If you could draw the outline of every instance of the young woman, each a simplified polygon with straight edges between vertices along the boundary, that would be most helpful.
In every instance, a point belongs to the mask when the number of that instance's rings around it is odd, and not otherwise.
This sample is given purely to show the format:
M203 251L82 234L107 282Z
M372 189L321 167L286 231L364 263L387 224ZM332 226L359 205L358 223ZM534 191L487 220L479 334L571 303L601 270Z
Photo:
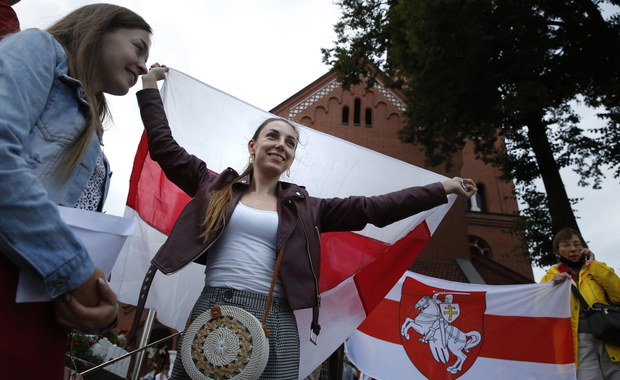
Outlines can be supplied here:
M96 330L112 326L117 316L116 296L107 285L100 270L95 268L82 244L59 217L56 204L101 212L108 187L110 171L101 147L103 134L102 123L107 110L104 94L124 95L147 70L145 64L149 52L151 29L142 17L123 7L106 4L93 4L75 10L46 30L30 29L8 36L0 42L0 211L0 335L4 344L0 345L0 372L3 378L22 379L63 379L67 328ZM29 303L14 303L19 271L33 271L41 277L53 302Z
M152 262L166 273L177 270L193 260L206 263L205 287L192 312L192 320L214 305L232 305L241 307L261 320L273 276L277 253L283 254L274 294L274 299L267 322L270 349L268 363L260 379L297 379L299 368L299 339L293 309L314 308L315 316L310 327L315 334L319 334L318 313L319 304L318 289L320 258L320 232L362 230L367 223L383 226L447 202L446 194L455 193L470 198L477 190L472 180L455 178L421 187L414 187L380 196L321 199L310 196L305 189L295 184L280 182L279 177L290 168L294 160L299 136L295 127L283 119L274 118L263 121L247 145L250 163L241 175L229 168L219 175L211 174L203 161L185 151L172 137L157 86L157 80L163 79L166 68L154 64L149 73L143 77L144 90L138 92L138 100L148 139L151 157L158 162L168 177L194 199L184 210L168 238ZM179 354L173 370L173 379L189 379Z
M553 249L558 259L559 263L548 270L541 282L553 281L559 283L567 280L574 281L584 299L591 305L595 303L620 304L620 278L615 274L614 270L603 263L595 260L594 254L588 247L579 232L571 228L564 228L555 235L553 242ZM578 369L577 378L581 380L598 379L620 379L620 347L604 343L594 337L584 316L580 302L575 296L571 294L571 318L575 351L575 357Z

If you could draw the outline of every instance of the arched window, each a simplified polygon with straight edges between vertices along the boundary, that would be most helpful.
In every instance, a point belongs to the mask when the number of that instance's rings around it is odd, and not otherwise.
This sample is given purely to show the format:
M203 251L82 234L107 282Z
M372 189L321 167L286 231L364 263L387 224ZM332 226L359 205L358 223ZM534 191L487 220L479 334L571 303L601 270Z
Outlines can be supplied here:
M343 106L342 111L342 124L344 125L348 125L349 123L349 106Z
M467 203L467 211L476 212L486 212L484 184L477 184L478 192L468 200Z
M356 98L354 102L354 124L355 126L359 126L360 125L361 115L361 100L360 98Z
M372 109L370 108L366 108L365 111L365 126L368 127L372 127Z
M485 240L480 237L473 235L469 235L469 243L470 253L473 255L478 254L486 257L491 258L493 254L489 244Z

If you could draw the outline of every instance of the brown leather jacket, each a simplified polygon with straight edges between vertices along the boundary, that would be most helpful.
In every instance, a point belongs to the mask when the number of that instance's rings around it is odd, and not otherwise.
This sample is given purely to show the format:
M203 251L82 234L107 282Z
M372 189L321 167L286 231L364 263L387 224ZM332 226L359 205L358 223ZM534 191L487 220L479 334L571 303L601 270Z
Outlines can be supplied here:
M279 220L277 234L277 248L284 247L284 253L280 269L281 280L289 303L293 309L314 307L317 319L320 305L319 289L320 247L320 233L325 232L361 230L369 223L382 227L420 212L448 202L442 183L409 188L383 195L370 197L358 196L324 199L309 196L303 187L291 183L279 182L277 191L278 203L277 207ZM227 223L236 205L251 181L249 177L238 178L238 174L230 167L218 175L209 171L203 161L185 151L172 137L158 89L145 89L137 93L143 122L146 128L151 158L159 163L168 178L193 198L185 207L168 237L152 261L153 266L166 274L177 271L194 260L205 264L209 246L220 236L214 233L206 242L198 237L201 233L201 224L210 200L210 191L219 189L233 181L233 200L227 214ZM313 329L318 335L318 321L313 321Z

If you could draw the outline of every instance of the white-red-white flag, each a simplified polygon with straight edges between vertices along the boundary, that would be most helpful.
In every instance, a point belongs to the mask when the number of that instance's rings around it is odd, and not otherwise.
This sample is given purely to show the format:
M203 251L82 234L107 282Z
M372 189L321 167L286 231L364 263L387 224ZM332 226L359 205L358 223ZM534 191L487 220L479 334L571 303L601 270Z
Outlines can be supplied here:
M383 228L368 226L363 231L322 234L322 247L320 289L322 296L320 320L322 328L317 346L309 342L311 309L296 311L300 336L301 352L300 379L307 375L339 347L393 286L426 244L455 199L451 195L447 204L416 215ZM241 171L248 162L247 144L260 122L273 115L237 99L175 70L170 70L162 90L165 108L175 139L190 152L203 159L211 170L217 173L229 166ZM306 186L311 195L319 197L345 197L351 195L376 195L407 187L441 181L445 177L297 124L300 132L300 139L290 177L283 176L283 180ZM152 258L170 231L183 206L189 201L189 197L167 180L157 164L150 159L144 137L135 158L125 216L136 219L136 233L128 239L112 273L111 285L123 303L136 304L142 280ZM204 266L193 263L169 277L158 273L153 282L146 306L157 311L157 317L160 322L179 330L184 328L192 307L204 284Z
M345 343L348 358L366 375L382 380L427 379L576 379L570 315L570 281L556 286L552 283L513 285L483 285L452 282L407 272Z

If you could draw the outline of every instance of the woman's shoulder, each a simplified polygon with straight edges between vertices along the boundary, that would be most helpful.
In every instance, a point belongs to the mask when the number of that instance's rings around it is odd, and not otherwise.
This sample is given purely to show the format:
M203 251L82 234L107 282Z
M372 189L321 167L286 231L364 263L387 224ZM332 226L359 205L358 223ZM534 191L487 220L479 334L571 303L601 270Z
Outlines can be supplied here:
M30 60L32 64L42 65L46 61L45 56L49 56L54 62L58 62L66 57L66 53L60 43L48 32L37 28L30 28L8 36L2 40L2 46L9 51L14 53L14 55L22 57L26 61ZM36 56L36 60L31 57Z
M605 263L601 261L594 261L590 264L588 269L592 272L602 271L605 272L611 272L615 273L614 269Z
M555 274L560 273L559 264L555 264L548 268L544 275L541 279L540 282L546 282L551 281L551 279Z
M279 185L282 196L286 197L287 195L293 196L299 198L309 198L309 194L305 187L306 186L296 184L291 182L279 181Z
M5 39L7 43L20 43L23 41L28 41L29 44L37 44L40 46L54 46L59 44L53 36L49 33L47 31L36 28L30 28L8 36ZM29 46L23 46L26 47L32 47L31 45Z
M558 263L551 266L547 269L547 273L554 273L552 274L559 273L561 271L560 264Z

